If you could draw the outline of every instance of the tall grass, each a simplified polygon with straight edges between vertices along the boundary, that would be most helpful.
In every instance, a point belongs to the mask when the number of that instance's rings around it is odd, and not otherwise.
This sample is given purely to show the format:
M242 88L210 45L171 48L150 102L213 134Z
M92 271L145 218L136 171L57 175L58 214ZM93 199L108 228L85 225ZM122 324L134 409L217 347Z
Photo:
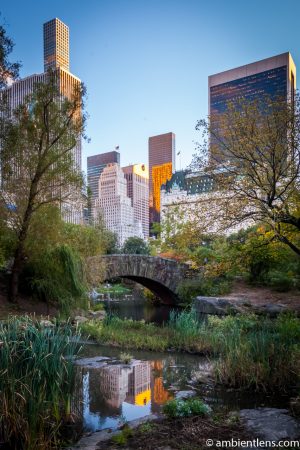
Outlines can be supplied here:
M10 448L17 450L31 450L55 448L59 448L59 435L62 424L70 419L71 411L71 398L74 385L75 370L72 362L79 349L77 340L72 338L72 331L70 326L56 324L52 327L46 327L29 317L11 317L5 322L0 323L0 419L2 439L9 444Z
M216 318L210 320L210 326L214 326L217 331L216 348L220 357L215 367L216 376L219 381L232 386L266 390L288 389L300 382L300 320L290 315L283 315L274 320L266 318L262 319L255 316L244 316L230 317L222 319Z

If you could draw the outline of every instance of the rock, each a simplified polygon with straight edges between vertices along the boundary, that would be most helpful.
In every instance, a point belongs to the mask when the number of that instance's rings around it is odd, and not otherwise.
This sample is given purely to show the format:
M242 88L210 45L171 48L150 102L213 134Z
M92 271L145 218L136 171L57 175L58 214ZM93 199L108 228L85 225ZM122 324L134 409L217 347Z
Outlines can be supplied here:
M198 394L194 391L190 390L186 390L184 391L180 391L175 394L176 399L185 399L193 397L194 397Z
M228 299L223 298L198 296L194 300L193 305L197 312L201 314L224 315L241 312L240 308L236 306L234 302Z
M277 441L282 440L295 440L300 438L300 423L294 418L288 415L288 409L266 408L258 408L256 409L245 409L240 411L240 417L243 421L247 429L253 434L255 438L260 438L263 440Z
M111 360L109 357L97 356L98 357L82 358L81 358L75 361L75 364L80 366L87 367L98 368L102 367L106 365L108 361L112 361Z
M78 323L76 324L81 324L87 322L89 319L85 317L81 316L75 316L74 321Z
M271 317L275 317L287 309L284 305L278 304L267 304L262 306L264 307L261 309L262 313L263 313L270 316Z
M290 401L290 407L294 415L299 416L300 418L300 395L299 397L291 398Z
M99 311L89 311L89 315L90 317L95 319L99 319L99 320L104 318L106 315L106 314L105 310L101 310Z

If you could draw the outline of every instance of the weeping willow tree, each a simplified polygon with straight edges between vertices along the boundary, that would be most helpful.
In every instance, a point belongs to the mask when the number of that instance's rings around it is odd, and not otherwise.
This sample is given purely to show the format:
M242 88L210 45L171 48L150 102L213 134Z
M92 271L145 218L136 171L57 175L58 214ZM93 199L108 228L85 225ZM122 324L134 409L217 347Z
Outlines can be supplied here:
M59 304L61 311L67 315L69 315L71 308L81 303L84 307L84 294L87 290L84 273L84 267L80 257L68 244L57 244L54 248L49 248L35 260L32 261L26 265L24 275L26 282L30 289L32 294L40 300L46 302L48 306L50 302Z

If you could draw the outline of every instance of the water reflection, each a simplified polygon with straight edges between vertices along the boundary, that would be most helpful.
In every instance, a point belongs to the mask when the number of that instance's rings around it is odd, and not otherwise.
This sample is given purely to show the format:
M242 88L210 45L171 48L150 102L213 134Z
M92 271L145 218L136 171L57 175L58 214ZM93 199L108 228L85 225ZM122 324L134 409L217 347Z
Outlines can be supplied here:
M114 359L107 361L97 361L97 357L89 360L88 366L83 365L79 370L77 393L82 392L82 415L84 423L84 427L89 430L94 431L109 427L114 428L118 426L122 420L133 420L159 411L162 404L175 396L172 392L165 387L163 377L164 363L160 360L148 361L134 360L129 364L123 364L119 363ZM84 365L88 360L84 360Z
M73 401L73 408L83 419L85 429L92 431L108 428L116 428L125 421L129 421L155 413L160 412L163 404L174 397L177 391L194 389L210 406L227 407L233 410L244 408L263 406L278 407L286 407L289 397L281 396L268 397L265 395L229 390L222 386L214 384L210 378L211 364L206 358L193 355L171 353L173 354L138 351L134 351L135 359L129 364L122 364L119 360L120 349L88 344L84 349L83 358L77 361L78 366L76 394Z
M155 305L149 304L143 296L140 291L134 290L131 296L127 295L117 298L100 300L98 303L102 303L107 313L113 314L123 319L126 318L136 320L144 320L148 323L153 322L157 324L161 324L169 320L170 311L176 307L166 305Z

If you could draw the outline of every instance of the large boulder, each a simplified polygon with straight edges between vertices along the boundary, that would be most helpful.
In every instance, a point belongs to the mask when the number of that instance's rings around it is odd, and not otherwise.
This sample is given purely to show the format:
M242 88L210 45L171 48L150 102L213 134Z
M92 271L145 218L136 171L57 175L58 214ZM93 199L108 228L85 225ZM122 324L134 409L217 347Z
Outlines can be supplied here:
M202 314L221 315L234 314L241 312L241 309L231 300L225 298L211 297L197 296L193 302L193 306L198 313Z
M277 442L281 440L295 440L300 438L300 424L298 420L290 416L287 409L267 408L258 408L256 409L245 409L240 411L240 416L246 427L254 436L254 438L260 438L263 440L268 440Z

